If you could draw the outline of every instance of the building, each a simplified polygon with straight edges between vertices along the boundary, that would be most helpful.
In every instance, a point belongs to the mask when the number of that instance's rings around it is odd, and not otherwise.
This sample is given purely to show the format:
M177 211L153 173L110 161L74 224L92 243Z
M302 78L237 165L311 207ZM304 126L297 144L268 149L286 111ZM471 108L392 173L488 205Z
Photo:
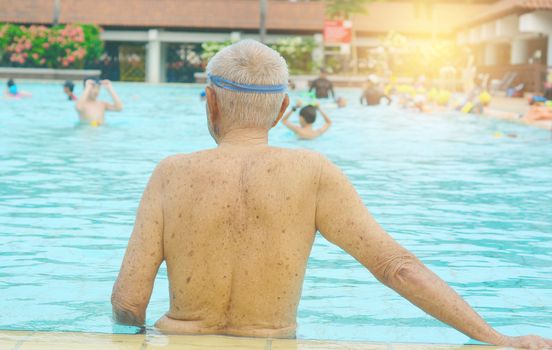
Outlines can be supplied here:
M475 56L475 61L480 71L488 73L495 79L509 79L514 84L524 84L527 91L540 92L547 75L552 68L552 0L501 0L493 3L489 8L464 22L458 29L457 40L459 44L471 47Z
M199 59L200 45L204 42L212 41L221 42L243 38L258 38L260 15L259 0L96 0L92 1L74 0L20 0L16 1L0 0L0 22L6 22L28 24L77 23L90 23L100 25L104 30L102 37L105 42L106 56L104 62L107 76L115 80L147 81L152 83L168 81L193 81L193 72L204 69ZM322 2L312 1L269 0L266 23L268 34L266 40L269 44L285 36L310 36L323 31L325 6Z
M388 0L368 3L364 14L357 14L352 17L353 29L352 53L354 70L362 73L367 61L377 48L384 44L384 39L389 32L397 32L405 35L412 44L422 47L444 42L456 43L459 47L468 48L473 54L478 72L489 73L492 79L499 80L510 79L510 85L524 84L526 91L538 92L542 90L543 83L552 68L552 0L446 0L440 1L424 0Z
M354 72L365 73L370 71L370 62L377 49L385 45L385 38L392 32L399 33L407 38L411 46L421 47L431 45L437 42L445 42L454 43L456 36L456 27L461 25L462 21L475 15L488 7L492 0L473 0L469 1L463 0L430 1L412 0L388 0L371 2L365 6L365 13L352 15L353 31L352 54Z
M243 38L258 38L260 18L260 0L20 0L16 1L0 0L0 22L49 24L56 23L95 23L105 29L101 36L105 42L104 74L114 80L161 82L192 82L194 73L204 69L200 58L201 44L205 42L221 42ZM333 62L356 73L368 73L367 66L376 49L380 48L389 32L397 32L406 36L412 45L427 47L439 42L455 43L472 51L479 71L489 73L492 78L502 80L507 76L516 78L511 82L525 84L527 90L539 91L552 63L552 0L383 0L367 3L365 13L352 15L352 45L326 44L325 59L329 67ZM313 37L321 44L326 11L324 0L268 0L267 25L268 35L266 41L272 43L283 37L296 36ZM313 56L321 60L322 49Z

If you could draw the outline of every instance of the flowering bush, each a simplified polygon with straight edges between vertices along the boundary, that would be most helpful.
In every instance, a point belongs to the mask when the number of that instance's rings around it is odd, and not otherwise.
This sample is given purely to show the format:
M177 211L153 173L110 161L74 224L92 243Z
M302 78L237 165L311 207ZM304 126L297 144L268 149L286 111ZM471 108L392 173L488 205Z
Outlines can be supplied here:
M40 25L22 26L10 24L0 24L0 64L17 67L71 68L81 68L95 66L103 50L103 44L100 39L100 28L93 25L61 25L50 27Z

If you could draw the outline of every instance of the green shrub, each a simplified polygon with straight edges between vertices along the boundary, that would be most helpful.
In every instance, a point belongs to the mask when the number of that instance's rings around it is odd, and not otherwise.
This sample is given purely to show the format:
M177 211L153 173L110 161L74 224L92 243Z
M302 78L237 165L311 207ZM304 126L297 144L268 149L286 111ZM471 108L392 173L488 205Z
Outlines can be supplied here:
M313 38L292 37L288 38L284 38L277 41L272 47L282 55L287 62L289 70L291 74L310 73L314 71L317 68L312 58L313 51L316 47L316 43Z
M316 43L314 39L310 38L292 37L281 39L274 44L270 45L274 50L278 51L287 62L290 73L294 74L303 73L310 73L317 68L312 59L312 55L313 51L316 47ZM201 57L204 61L206 63L219 51L227 46L231 45L232 41L226 41L224 42L206 42L202 44L202 52Z

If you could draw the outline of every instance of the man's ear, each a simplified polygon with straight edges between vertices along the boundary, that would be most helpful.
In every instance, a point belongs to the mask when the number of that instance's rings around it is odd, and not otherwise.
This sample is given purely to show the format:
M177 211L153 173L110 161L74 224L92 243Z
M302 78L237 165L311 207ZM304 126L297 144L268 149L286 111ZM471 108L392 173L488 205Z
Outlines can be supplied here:
M207 105L208 117L210 124L214 126L219 124L220 120L219 121L220 117L217 103L216 98L215 90L208 86L205 88Z
M289 105L289 96L286 94L283 101L277 118L274 122L272 126L273 127L274 127L278 124L286 110Z

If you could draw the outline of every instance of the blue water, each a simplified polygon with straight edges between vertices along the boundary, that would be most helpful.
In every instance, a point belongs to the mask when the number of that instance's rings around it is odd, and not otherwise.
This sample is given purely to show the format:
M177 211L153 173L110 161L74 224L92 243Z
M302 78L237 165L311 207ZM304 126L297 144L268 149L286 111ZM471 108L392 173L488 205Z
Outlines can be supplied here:
M425 115L395 110L387 107L369 108L358 105L358 91L346 90L340 93L352 102L345 110L329 109L335 124L325 136L313 141L298 141L285 127L277 126L271 134L271 144L286 147L303 147L322 152L344 169L377 219L402 244L414 252L474 306L493 326L510 335L534 333L552 337L552 139L549 131L482 118L457 114ZM204 106L198 101L199 87L115 84L125 104L125 111L107 115L108 125L98 128L78 126L72 104L65 99L58 84L23 84L20 88L34 93L32 100L0 100L0 311L0 329L17 329L108 332L134 330L112 327L109 297L131 230L140 195L155 164L170 153L189 152L215 146L207 133ZM298 316L298 338L465 343L468 338L428 316L376 281L365 269L345 253L318 236L310 258ZM166 269L161 267L147 316L150 325L168 309ZM498 137L497 133L516 133L518 138Z

